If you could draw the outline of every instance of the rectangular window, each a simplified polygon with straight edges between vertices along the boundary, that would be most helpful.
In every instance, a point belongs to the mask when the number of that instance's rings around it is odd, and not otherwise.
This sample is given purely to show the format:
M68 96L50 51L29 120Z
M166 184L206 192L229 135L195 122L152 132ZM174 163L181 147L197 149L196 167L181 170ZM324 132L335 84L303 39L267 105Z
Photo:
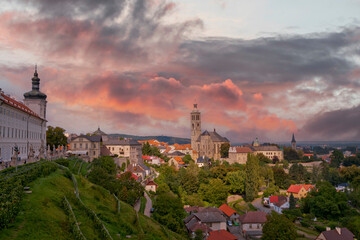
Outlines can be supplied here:
M76 147L76 143L74 143L74 150Z
M82 143L80 143L80 148L82 148Z
M87 150L88 148L88 144L87 142L85 146L86 148Z

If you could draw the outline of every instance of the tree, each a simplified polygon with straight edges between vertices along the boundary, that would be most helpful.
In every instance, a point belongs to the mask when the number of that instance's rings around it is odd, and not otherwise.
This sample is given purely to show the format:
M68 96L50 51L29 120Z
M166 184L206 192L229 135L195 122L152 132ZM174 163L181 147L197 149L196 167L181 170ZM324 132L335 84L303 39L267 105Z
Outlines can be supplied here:
M184 163L189 164L190 162L194 162L194 161L191 156L190 154L186 154L183 158Z
M295 209L296 205L296 202L294 197L292 193L291 194L289 198L289 209Z
M344 159L344 155L343 154L340 150L336 149L335 149L330 156L331 161L330 164L331 167L339 168L340 164Z
M296 163L292 165L289 170L289 175L291 179L296 181L297 182L305 181L305 178L306 180L308 174L306 169L302 164L298 164Z
M288 173L287 175L283 168L274 166L272 169L274 174L275 185L283 189L287 189L290 185Z
M169 229L178 233L182 233L184 225L183 220L186 216L183 206L179 197L170 191L171 192L163 193L159 194L156 199L154 205L155 212L153 214L154 219L158 221L160 224L164 225L169 228Z
M248 154L247 159L245 170L246 174L245 179L245 193L246 199L247 201L251 201L256 197L258 193L259 183L259 170L260 170L258 158L254 155L252 154Z
M284 159L290 162L295 161L300 159L297 151L296 151L290 147L284 147Z
M222 180L218 179L211 179L209 183L210 184L201 184L199 189L199 193L205 201L206 201L217 206L219 206L225 202L228 195L228 187L224 184Z
M285 240L292 240L296 238L297 234L294 225L286 216L282 215L279 214L273 211L272 214L267 216L267 222L264 224L263 229L263 234L262 239L267 240L272 240L276 239Z
M65 129L64 129L60 127L56 127L48 126L46 133L46 140L48 145L50 145L51 150L53 150L53 146L54 144L56 148L59 146L66 146L67 144L67 137L64 135Z
M222 145L221 143L220 153L222 158L227 158L229 154L230 143L223 143Z
M245 188L245 171L237 171L233 172L228 172L226 176L226 180L230 185L230 190L232 193L236 193L241 194L244 192Z

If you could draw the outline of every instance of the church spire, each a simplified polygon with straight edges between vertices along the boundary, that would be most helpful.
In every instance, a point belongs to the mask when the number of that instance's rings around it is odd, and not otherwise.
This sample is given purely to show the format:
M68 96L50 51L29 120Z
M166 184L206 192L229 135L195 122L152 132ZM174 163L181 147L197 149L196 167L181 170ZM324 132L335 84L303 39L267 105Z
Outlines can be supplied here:
M25 99L46 99L47 97L44 93L40 92L40 79L38 76L37 68L37 64L35 64L35 69L34 74L32 78L32 89L31 91L24 94Z

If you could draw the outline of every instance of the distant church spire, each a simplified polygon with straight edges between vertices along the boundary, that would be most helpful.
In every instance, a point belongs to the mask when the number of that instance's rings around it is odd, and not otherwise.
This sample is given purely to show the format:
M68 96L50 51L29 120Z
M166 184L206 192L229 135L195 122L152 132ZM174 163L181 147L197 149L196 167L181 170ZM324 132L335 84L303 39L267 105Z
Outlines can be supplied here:
M296 142L295 137L293 132L292 136L291 145L293 150L296 150Z

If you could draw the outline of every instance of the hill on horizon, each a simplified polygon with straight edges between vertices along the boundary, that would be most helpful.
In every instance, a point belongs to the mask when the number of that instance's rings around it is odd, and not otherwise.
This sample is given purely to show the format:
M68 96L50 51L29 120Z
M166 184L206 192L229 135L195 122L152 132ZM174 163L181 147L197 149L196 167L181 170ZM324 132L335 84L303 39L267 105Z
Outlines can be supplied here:
M171 145L176 143L181 144L190 144L191 142L192 141L188 138L184 138L168 136L142 136L123 134L107 134L112 137L116 137L131 138L137 141L143 141L148 140L155 139L161 142L165 142Z

